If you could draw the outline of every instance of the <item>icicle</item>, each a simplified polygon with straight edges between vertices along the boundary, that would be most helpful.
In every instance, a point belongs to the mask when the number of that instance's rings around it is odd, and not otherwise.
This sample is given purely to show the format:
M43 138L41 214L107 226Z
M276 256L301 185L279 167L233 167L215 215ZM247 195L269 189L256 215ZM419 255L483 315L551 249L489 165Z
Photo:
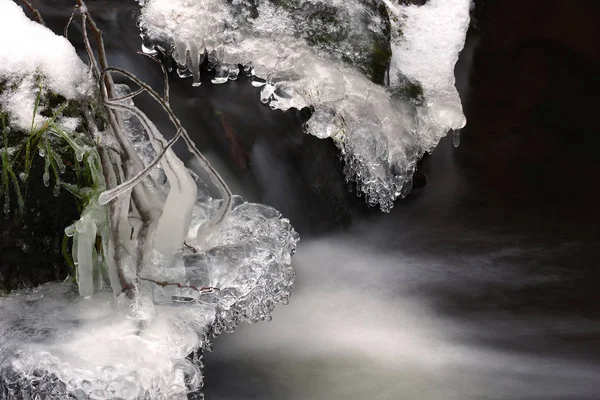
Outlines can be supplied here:
M454 130L453 131L453 143L454 147L459 147L460 143L460 129L456 129Z
M193 81L192 86L201 86L200 66L204 60L205 56L204 49L200 47L195 43L190 43L189 56L191 60L191 64L187 68L192 71Z
M94 293L94 257L93 253L96 237L96 226L94 222L86 218L83 218L76 223L77 235L77 240L74 240L74 247L77 246L76 250L77 254L77 280L79 288L79 292L82 297L87 298L92 297ZM75 255L75 248L73 252Z
M64 163L61 158L62 157L56 156L54 159L56 163L61 174L64 174L66 171L66 167Z
M76 230L75 229L75 225L73 224L69 226L64 230L66 236L71 237L75 234Z
M214 84L220 84L225 83L228 81L229 77L229 66L225 64L220 64L216 66L215 71L215 76L212 78L211 82Z
M50 156L46 157L45 158L45 164L43 176L43 182L46 187L49 187L50 183L50 175L49 171L50 167Z

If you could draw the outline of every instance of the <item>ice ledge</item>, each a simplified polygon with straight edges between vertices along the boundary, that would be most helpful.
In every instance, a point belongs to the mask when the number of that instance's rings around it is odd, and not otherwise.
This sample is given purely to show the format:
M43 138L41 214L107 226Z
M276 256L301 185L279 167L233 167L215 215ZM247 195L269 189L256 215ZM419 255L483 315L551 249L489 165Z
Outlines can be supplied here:
M192 393L199 398L203 381L201 351L211 346L211 338L225 331L232 332L239 322L255 322L269 318L276 303L287 303L295 275L290 263L299 238L287 220L271 207L246 202L235 196L233 210L223 225L208 241L207 250L199 253L188 251L179 254L179 265L184 269L185 287L163 287L149 283L143 293L151 292L155 302L153 318L147 322L132 319L120 311L110 290L96 293L93 299L87 300L79 297L76 285L64 283L49 283L34 289L18 291L0 299L0 398L88 399L185 399ZM210 214L218 207L219 201L207 199L198 206ZM200 294L190 287L212 286L221 289Z

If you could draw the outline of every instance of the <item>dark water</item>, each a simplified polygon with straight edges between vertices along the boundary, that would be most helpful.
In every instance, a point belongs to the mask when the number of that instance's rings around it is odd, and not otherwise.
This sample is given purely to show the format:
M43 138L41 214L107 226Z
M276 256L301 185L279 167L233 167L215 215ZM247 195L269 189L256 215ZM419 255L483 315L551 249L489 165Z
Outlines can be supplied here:
M596 184L600 171L597 124L600 60L596 22L598 2L530 1L526 4L517 1L477 2L474 23L455 73L469 123L456 150L446 138L423 164L429 183L398 203L389 215L366 207L345 184L334 145L303 134L300 126L307 116L304 112L274 112L259 102L257 90L243 80L218 86L206 83L195 89L186 81L171 79L172 106L190 132L237 193L280 209L300 232L303 240L293 263L299 277L290 306L277 308L272 322L240 327L235 334L217 339L214 352L206 355L208 370L205 391L208 399L415 399L600 399L600 252L597 243L600 220ZM106 34L111 62L129 69L159 88L162 80L158 67L134 53L140 45L135 26L135 4L99 1L88 4ZM65 7L49 1L40 7L50 25L60 30L66 21ZM152 113L150 101L143 106Z

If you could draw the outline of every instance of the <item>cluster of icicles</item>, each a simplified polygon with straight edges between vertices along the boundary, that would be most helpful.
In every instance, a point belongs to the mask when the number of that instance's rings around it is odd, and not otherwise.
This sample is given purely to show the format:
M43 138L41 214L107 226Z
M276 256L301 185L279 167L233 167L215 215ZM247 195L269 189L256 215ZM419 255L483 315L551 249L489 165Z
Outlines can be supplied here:
M258 16L249 17L248 13L235 11L240 4L247 6L248 2L234 2L230 4L221 0L209 0L201 2L150 0L143 5L139 23L144 41L143 51L153 53L159 51L175 60L179 77L192 77L192 85L200 86L200 67L206 60L209 69L214 70L213 84L237 79L241 66L246 74L252 77L252 84L260 89L260 100L274 109L284 110L311 107L315 112L305 125L305 132L318 137L333 139L344 157L346 180L357 182L357 194L364 194L369 205L379 205L383 211L390 211L396 198L406 196L412 188L412 178L417 161L426 152L431 152L451 127L439 125L430 114L426 106L416 106L406 99L394 96L384 87L373 83L357 69L340 61L338 56L315 50L304 40L293 35L293 22L285 12L266 1L257 2ZM330 3L335 7L359 8L364 7L361 2L351 1L343 5Z

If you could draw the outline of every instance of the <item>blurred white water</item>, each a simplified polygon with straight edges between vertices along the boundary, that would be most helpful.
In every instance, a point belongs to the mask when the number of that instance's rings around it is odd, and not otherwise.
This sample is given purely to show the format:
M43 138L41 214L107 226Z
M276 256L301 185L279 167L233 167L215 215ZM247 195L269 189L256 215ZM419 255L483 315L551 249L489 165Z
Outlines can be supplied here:
M416 255L412 248L385 252L377 248L385 242L370 228L362 231L356 228L350 233L303 243L293 262L298 275L296 289L288 307L276 310L270 324L243 327L240 335L222 337L215 353L207 356L209 370L207 396L221 399L349 399L414 400L453 399L459 400L506 399L594 399L600 389L600 368L556 353L551 347L542 355L488 346L483 339L494 337L540 341L553 331L574 331L592 329L586 321L542 317L529 321L521 316L502 313L492 314L489 321L460 321L436 312L431 287L451 287L457 290L476 292L489 282L509 286L534 286L544 279L514 273L501 260L501 254L440 259L432 256ZM507 249L507 252L521 252L526 249Z

